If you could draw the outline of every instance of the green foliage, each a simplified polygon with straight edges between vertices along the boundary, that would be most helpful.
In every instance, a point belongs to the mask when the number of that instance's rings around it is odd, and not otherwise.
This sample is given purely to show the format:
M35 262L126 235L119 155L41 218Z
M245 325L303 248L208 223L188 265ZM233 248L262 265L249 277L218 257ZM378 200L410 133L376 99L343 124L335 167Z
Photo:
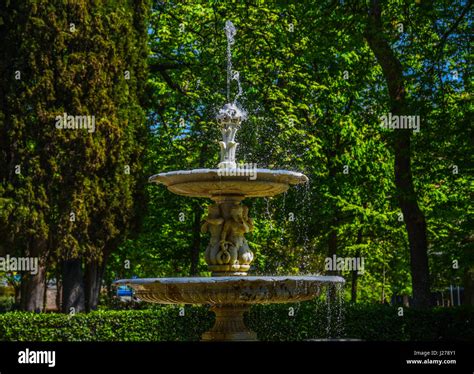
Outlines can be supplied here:
M249 324L258 334L260 340L277 340L292 341L310 339L341 338L382 341L393 341L472 340L474 335L473 308L439 308L423 311L405 308L403 317L398 315L398 308L382 304L351 304L344 306L341 311L333 307L328 311L327 305L323 302L314 299L314 301L302 303L296 308L294 317L288 317L288 308L295 305L288 304L284 305L258 306L253 307L247 319Z
M0 43L2 47L0 62L1 87L0 120L0 254L39 257L42 265L57 279L61 260L78 258L100 264L125 236L140 223L138 215L144 204L142 164L146 137L145 112L143 108L147 71L147 29L148 1L118 1L114 0L59 2L25 0L17 2L7 2L0 7ZM89 116L95 120L95 128L58 129L57 116ZM24 299L32 294L23 294Z
M0 296L0 313L8 312L12 310L13 310L14 304L14 297L10 296Z
M442 308L424 311L413 310L405 308L403 317L398 317L397 308L381 305L367 305L363 304L347 305L343 310L343 318L336 328L328 331L328 309L324 302L316 300L297 304L254 306L246 317L247 324L257 333L259 340L270 341L290 341L312 339L343 338L385 341L428 340L458 340L471 341L474 337L474 310L466 308ZM87 314L78 314L71 316L60 314L39 314L20 312L0 313L0 341L195 341L200 339L201 334L212 326L214 318L207 308L185 306L185 315L180 317L178 307L169 306L145 310L133 311L98 311ZM339 312L333 310L329 314L334 324L334 320ZM294 316L288 316L289 306L294 308Z
M98 311L87 314L66 315L62 314L37 314L22 312L13 312L0 315L0 341L149 341L198 340L204 329L209 328L212 323L212 317L203 308L185 307L185 317L179 317L177 307L164 307L157 309L138 311Z
M10 11L2 27L9 29L11 24L20 25L5 34L6 42L1 68L6 99L1 109L3 120L0 127L5 140L3 151L13 158L1 158L2 163L2 189L6 197L15 199L16 208L8 212L6 229L11 232L20 229L20 234L15 237L13 245L20 247L31 237L44 241L49 235L57 254L63 257L75 257L84 254L93 258L101 258L104 245L113 240L126 228L133 202L137 181L133 176L140 173L139 158L143 147L137 140L143 137L143 112L139 105L146 76L146 44L139 33L144 29L144 19L134 15L135 6L113 8L113 2L101 1L90 7L84 1L73 4L60 3L53 7L45 1L26 2L16 5L10 4L5 11ZM55 126L55 116L65 113L73 115L94 115L96 120L96 132L59 130ZM22 75L20 80L15 81L12 69L18 69ZM10 170L15 165L20 165L22 171L18 176ZM75 212L76 223L70 223L69 212ZM126 164L132 171L130 175L123 173ZM132 79L126 81L124 74L127 69ZM25 12L29 17L24 20L19 14ZM136 5L136 11L146 4ZM69 24L73 19L74 29Z
M390 133L380 127L379 117L388 111L388 98L382 72L363 36L367 20L366 4L354 2L345 3L308 1L296 4L262 3L252 7L245 3L154 2L150 25L150 113L149 117L151 132L148 153L148 175L163 171L217 166L219 134L213 116L226 99L225 47L224 22L229 18L237 27L236 42L232 48L233 68L239 71L244 93L239 102L250 114L238 134L238 159L260 165L302 171L311 178L308 186L291 188L286 194L267 199L246 200L255 221L255 231L249 238L252 249L256 252L255 274L322 273L330 232L337 232L337 256L364 256L366 269L358 281L358 296L361 301L389 301L391 296L411 293L408 239L396 197ZM450 284L460 284L460 277L473 266L471 233L473 214L469 203L472 169L469 159L469 103L467 99L472 69L465 47L468 17L460 20L455 31L441 43L442 36L456 20L464 6L463 1L439 1L431 7L388 1L383 25L406 74L409 105L414 114L421 116L421 132L413 136L413 172L422 210L426 213L430 246L429 250L433 289L441 290ZM162 187L149 186L149 204L142 231L138 238L125 242L113 258L108 277L187 275L190 261L193 217L208 203L172 195ZM451 80L448 65L459 67L459 80ZM123 260L133 258L131 270L123 270ZM452 175L451 164L459 165L462 172ZM460 269L453 270L451 261L459 258ZM199 247L202 254L207 237L203 236ZM404 32L400 33L395 25L403 22ZM180 212L185 214L185 222L177 220ZM351 272L342 272L343 276L350 280ZM201 274L206 271L201 261Z
M390 131L380 129L379 117L387 111L389 101L382 71L364 38L368 11L366 2L308 1L286 4L282 2L247 2L151 1L131 1L81 1L52 4L43 0L7 2L0 7L0 120L0 253L33 254L44 258L51 271L58 259L81 256L98 261L109 256L106 278L108 285L115 278L189 275L193 237L199 235L197 222L209 202L173 195L162 186L145 186L146 176L165 171L217 166L219 131L212 117L226 100L225 43L224 22L231 19L237 28L236 43L232 46L233 68L239 71L244 93L239 102L250 114L239 133L238 159L265 167L299 170L310 176L310 183L273 198L246 201L255 220L255 232L248 237L256 256L253 273L323 273L331 234L337 236L337 256L365 257L365 274L358 277L358 301L388 301L392 295L411 294L408 240L396 198ZM472 92L472 67L469 42L472 13L462 15L467 2L438 0L429 5L384 1L383 31L403 69L409 110L421 118L421 132L412 136L412 169L420 206L427 219L432 290L442 290L474 271L472 189L472 104L468 93ZM96 134L55 131L54 116L65 112L97 115ZM198 249L203 252L208 238L202 234ZM202 255L198 268L202 275L207 274ZM132 228L140 229L138 236L125 238ZM77 218L74 224L68 220L72 210ZM350 281L352 273L345 271L340 274ZM14 78L17 69L22 75L21 81ZM15 166L20 164L22 172L16 175ZM69 30L72 19L77 32ZM453 268L453 260L458 260L459 269ZM130 166L130 174L123 173L126 165Z

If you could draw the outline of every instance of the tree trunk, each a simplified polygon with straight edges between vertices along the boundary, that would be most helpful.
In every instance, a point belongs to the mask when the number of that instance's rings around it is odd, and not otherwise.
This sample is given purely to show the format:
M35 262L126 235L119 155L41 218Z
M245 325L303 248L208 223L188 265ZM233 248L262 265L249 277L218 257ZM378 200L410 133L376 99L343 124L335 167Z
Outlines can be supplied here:
M191 258L190 275L194 276L198 274L199 257L200 253L201 239L201 228L202 210L200 205L197 202L194 207L194 211L193 234L193 238L191 248Z
M21 306L21 282L19 286L14 286L14 291L15 293L14 298L16 307L17 306Z
M21 284L21 289L20 293L21 301L20 306L22 310L40 312L44 310L44 295L46 287L46 261L45 257L46 249L46 240L39 240L35 241L31 241L28 246L28 249L25 254L30 257L34 257L38 258L38 270L37 274L23 273Z
M426 308L431 305L430 297L429 270L427 248L427 231L425 218L417 203L417 198L414 189L411 175L410 162L410 134L403 134L406 136L397 136L395 144L395 173L396 185L399 191L398 199L402 212L408 234L411 260L411 268L413 295L413 307Z
M56 310L59 311L61 310L62 300L62 281L60 278L60 276L59 275L56 279L56 294L55 298Z
M28 274L24 274L22 278L21 289L21 309L25 311L31 311L40 312L44 310L44 295L46 288L46 267L43 260L39 260L38 263L38 271L36 275Z
M62 277L63 294L62 301L63 301L62 310L65 313L70 313L85 312L85 301L83 277L82 264L81 259L73 259L71 260L65 260L62 265L63 272Z
M399 204L403 214L405 225L407 230L410 250L411 269L413 296L413 306L419 308L428 308L431 304L430 298L427 233L425 217L418 205L418 199L414 188L411 168L410 129L395 129L393 135L394 139L395 173L395 183L397 190ZM381 19L381 10L378 0L372 0L372 6L369 13L367 27L365 31L365 36L370 47L382 68L389 92L391 115L406 115L409 110L405 99L405 89L402 66L389 45L383 36L383 29Z
M105 258L102 262L92 261L86 264L85 269L84 285L85 287L85 307L87 312L94 310L96 310L98 305L103 275L105 267Z

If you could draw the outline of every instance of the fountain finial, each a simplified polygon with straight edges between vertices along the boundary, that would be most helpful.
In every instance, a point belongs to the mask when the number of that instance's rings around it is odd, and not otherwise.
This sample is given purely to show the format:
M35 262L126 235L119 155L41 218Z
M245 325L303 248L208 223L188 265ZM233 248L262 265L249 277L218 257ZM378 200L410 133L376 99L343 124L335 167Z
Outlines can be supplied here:
M240 109L235 103L227 103L219 111L216 117L216 119L221 129L222 137L222 141L219 142L221 149L220 163L218 165L219 169L236 168L237 166L235 159L236 149L238 144L235 140L236 133L240 127L243 120L245 120L246 116L245 112Z

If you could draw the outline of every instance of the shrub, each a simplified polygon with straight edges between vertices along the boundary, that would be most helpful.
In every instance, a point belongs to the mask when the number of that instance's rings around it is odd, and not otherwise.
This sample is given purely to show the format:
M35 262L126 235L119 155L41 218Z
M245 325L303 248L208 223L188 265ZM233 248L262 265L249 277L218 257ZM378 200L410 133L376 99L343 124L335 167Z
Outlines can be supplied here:
M14 307L14 297L10 296L0 296L0 313L3 313L11 311Z
M184 316L180 317L177 307L164 307L157 309L134 311L98 311L87 314L80 313L72 315L54 313L40 314L25 312L13 312L0 314L0 341L160 341L199 340L201 333L212 325L213 317L205 308L186 306Z
M474 309L465 307L449 308L437 308L425 311L421 311L405 308L403 317L398 317L398 308L384 305L347 305L341 308L337 304L330 308L323 302L315 300L298 304L268 305L258 305L253 307L246 317L246 322L257 334L260 340L292 341L333 337L383 341L432 340L474 340ZM0 314L0 341L196 341L200 339L201 334L213 325L214 317L207 307L185 306L185 316L180 316L178 306L156 306L146 310L98 311L87 314L68 315L64 314L39 314L24 312L12 312Z

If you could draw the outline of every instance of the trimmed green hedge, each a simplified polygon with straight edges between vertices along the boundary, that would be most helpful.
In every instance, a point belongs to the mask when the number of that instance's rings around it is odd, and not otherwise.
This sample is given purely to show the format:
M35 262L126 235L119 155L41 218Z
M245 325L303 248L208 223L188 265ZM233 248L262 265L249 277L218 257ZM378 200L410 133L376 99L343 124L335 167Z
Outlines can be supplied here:
M291 340L324 339L330 336L367 340L474 340L474 310L470 308L439 308L427 311L418 311L405 308L403 317L398 316L396 307L377 305L348 305L340 310L336 305L329 314L326 305L318 301L312 301L299 304L254 306L246 318L248 325L257 333L260 340ZM99 311L88 314L77 314L72 316L61 314L39 314L23 312L12 312L0 314L0 341L198 341L201 334L212 326L215 317L204 307L185 306L185 316L179 316L179 308L170 306L146 310L108 311ZM289 316L290 307L294 308L294 316ZM332 321L328 331L328 320Z
M175 307L165 307L157 309L116 311L98 311L87 314L80 313L72 315L54 313L40 314L24 312L11 312L0 315L0 341L157 341L198 340L203 330L211 327L214 319L205 308L185 306L185 316L179 316L179 309Z
M14 298L11 296L0 296L0 313L2 313L10 311L14 308Z
M403 308L403 316L398 315L398 307L378 304L367 305L361 304L347 305L339 310L337 306L329 313L326 305L317 301L300 303L299 309L295 309L295 317L288 317L288 309L292 304L283 306L279 305L259 306L253 307L247 318L248 325L257 332L260 340L290 340L323 339L335 337L373 341L418 341L451 340L474 341L474 311L473 307L439 308L423 311L407 308Z

